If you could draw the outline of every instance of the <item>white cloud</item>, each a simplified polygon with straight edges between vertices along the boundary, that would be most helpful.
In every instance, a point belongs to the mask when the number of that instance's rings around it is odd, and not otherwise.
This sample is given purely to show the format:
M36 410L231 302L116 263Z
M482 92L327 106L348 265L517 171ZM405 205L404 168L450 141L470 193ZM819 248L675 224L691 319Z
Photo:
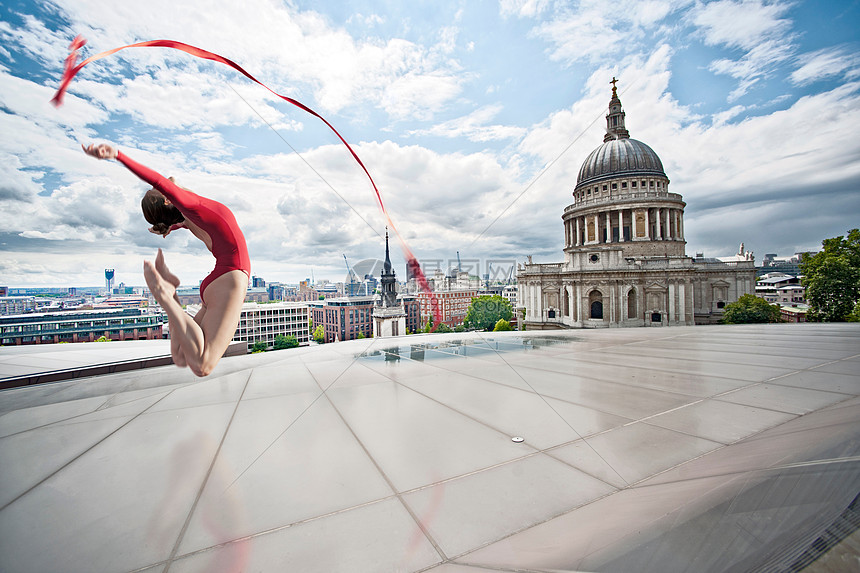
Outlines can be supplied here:
M606 2L599 0L586 0L577 4L575 8L560 7L552 19L538 26L533 33L553 44L550 58L570 64L580 61L599 63L635 52L643 48L643 42L654 44L655 40L659 42L663 34L659 32L659 24L669 15L684 8L691 0L653 0L649 1L621 0Z
M466 116L446 121L426 129L410 131L410 135L431 135L452 138L464 137L475 142L484 142L498 140L518 139L525 135L526 129L517 126L495 125L488 125L498 114L503 109L499 103L482 107Z
M296 87L313 91L321 111L339 112L357 100L382 102L394 92L398 100L391 110L397 119L415 113L425 117L439 102L459 94L456 63L450 60L451 40L456 34L454 28L442 35L436 45L423 46L398 38L383 41L372 39L356 40L342 28L332 26L326 18L313 11L299 11L289 4L276 5L266 0L249 0L240 4L220 4L217 9L201 9L193 4L163 0L151 0L144 11L134 4L104 4L87 0L63 0L58 2L82 34L91 36L86 55L144 39L166 38L179 40L223 55L238 63L250 73L279 93L296 96ZM191 57L168 49L138 48L124 51L88 66L81 74L121 73L124 66L138 74L154 70L188 70L190 75L196 73L198 63ZM58 38L30 39L24 45L34 44L44 59L59 68L66 53L59 53L71 40L57 33ZM136 108L138 114L163 122L180 119L183 111L151 110L154 103L137 99L131 102L144 108ZM445 86L429 106L424 100L429 78ZM159 86L133 85L142 89L147 97L177 94L153 91ZM204 105L182 89L191 102L182 108L211 109L212 103ZM210 93L218 87L203 86L202 91ZM7 37L25 33L9 29ZM192 78L184 78L190 88L196 85ZM80 88L77 80L71 87L72 94ZM51 54L38 46L54 46ZM192 110L191 122L201 113Z
M820 49L814 52L803 54L798 57L799 68L792 73L789 78L795 85L806 85L822 79L843 76L849 80L857 79L860 75L860 57L855 49L850 46L837 46Z
M744 50L753 50L762 40L788 36L793 23L783 17L792 5L787 2L760 0L721 0L716 2L699 3L690 13L691 21L702 31L706 43L710 45L722 45L732 48L740 48Z
M738 80L738 85L728 96L729 103L735 101L747 93L751 87L773 72L775 68L790 59L796 50L794 43L795 36L791 31L794 22L784 17L792 4L787 2L760 0L722 0L717 2L697 4L688 15L690 21L700 30L706 44L741 50L744 54L738 59L723 58L713 61L709 68L714 73L728 75Z
M533 17L544 11L550 4L549 0L500 0L500 12L503 16L514 15L521 17Z

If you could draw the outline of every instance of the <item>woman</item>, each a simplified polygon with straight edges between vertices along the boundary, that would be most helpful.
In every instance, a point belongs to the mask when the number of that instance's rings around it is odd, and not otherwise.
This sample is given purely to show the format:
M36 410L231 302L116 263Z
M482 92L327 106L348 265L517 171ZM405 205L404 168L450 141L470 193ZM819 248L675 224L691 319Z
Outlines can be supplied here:
M143 215L152 226L149 231L166 237L173 229L186 228L206 245L216 258L216 267L200 284L201 309L193 318L182 310L175 292L181 281L167 268L160 248L154 263L144 260L144 276L151 293L168 315L173 362L180 367L188 367L198 376L207 376L219 361L234 335L238 324L250 276L250 261L244 237L231 211L222 204L195 194L176 185L171 178L165 178L154 171L135 162L119 151L106 144L92 145L83 148L87 154L100 159L117 159L140 178L153 186L145 195L142 202Z

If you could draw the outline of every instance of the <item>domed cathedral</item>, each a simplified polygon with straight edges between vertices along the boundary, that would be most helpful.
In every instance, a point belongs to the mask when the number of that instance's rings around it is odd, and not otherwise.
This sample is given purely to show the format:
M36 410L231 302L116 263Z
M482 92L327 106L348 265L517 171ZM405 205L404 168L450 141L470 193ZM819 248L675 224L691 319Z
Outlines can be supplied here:
M551 264L527 264L518 268L519 304L525 307L525 328L529 330L565 328L691 325L719 322L725 305L754 290L755 267L751 255L735 257L730 262L685 256L684 203L680 194L669 192L669 181L659 157L648 145L631 137L626 127L625 116L613 77L605 137L602 144L588 155L580 168L573 194L573 203L564 209L564 262Z

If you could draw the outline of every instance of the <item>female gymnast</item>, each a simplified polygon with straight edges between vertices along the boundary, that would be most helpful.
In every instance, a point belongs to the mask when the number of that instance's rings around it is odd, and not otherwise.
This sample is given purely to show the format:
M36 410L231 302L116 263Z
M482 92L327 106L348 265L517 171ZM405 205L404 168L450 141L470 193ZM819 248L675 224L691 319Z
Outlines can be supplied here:
M85 153L99 159L117 159L136 175L154 187L143 196L142 208L145 219L151 224L150 232L166 237L170 232L179 228L186 228L206 245L216 258L215 268L200 284L201 309L193 318L183 311L175 292L181 281L167 268L161 248L154 262L144 260L144 276L151 293L168 315L172 359L178 367L189 367L197 377L209 375L227 348L236 331L250 276L250 261L244 237L232 213L226 206L177 186L171 178L165 178L156 172L135 162L119 151L106 144L83 146Z

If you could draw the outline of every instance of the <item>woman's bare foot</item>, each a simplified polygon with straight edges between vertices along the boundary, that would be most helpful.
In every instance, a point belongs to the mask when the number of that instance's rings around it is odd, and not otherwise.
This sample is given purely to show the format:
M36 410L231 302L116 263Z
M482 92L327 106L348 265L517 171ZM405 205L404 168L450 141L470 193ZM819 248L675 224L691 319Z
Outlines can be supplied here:
M180 287L180 279L169 270L164 259L162 250L159 247L155 263L155 267L161 277L175 287Z
M176 286L162 277L152 262L144 260L144 274L145 280L150 291L154 297L163 308L165 301L173 299L176 291Z

